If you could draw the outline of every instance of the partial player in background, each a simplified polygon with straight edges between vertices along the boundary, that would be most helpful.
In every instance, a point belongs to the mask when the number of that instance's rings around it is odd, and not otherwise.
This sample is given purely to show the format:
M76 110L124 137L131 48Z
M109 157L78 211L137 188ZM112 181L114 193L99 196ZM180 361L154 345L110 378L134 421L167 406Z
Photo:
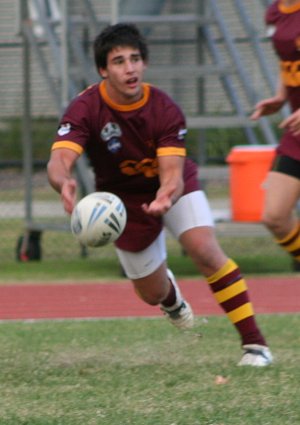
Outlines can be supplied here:
M300 261L300 224L295 208L300 196L300 0L280 0L271 4L267 10L265 19L268 27L268 32L272 38L274 49L279 59L279 67L280 71L277 91L274 97L263 100L257 104L251 118L256 120L265 115L269 115L278 112L287 101L290 105L291 113L289 117L281 122L279 126L284 131L277 149L277 154L274 161L272 169L269 173L265 184L266 194L263 216L263 222L275 237L277 243L293 257L296 261Z
M239 365L266 366L272 362L272 356L265 340L256 322L245 281L237 264L226 256L216 240L212 215L204 192L199 188L197 165L187 158L185 146L186 124L181 110L166 93L142 81L148 58L147 44L135 26L128 24L118 24L108 27L95 39L94 46L96 67L103 81L92 86L73 100L63 115L48 165L49 182L60 194L66 212L71 214L77 199L77 182L72 176L73 165L84 151L87 155L95 174L96 191L114 192L124 202L127 212L127 222L124 232L115 243L116 251L124 271L133 284L135 291L143 301L151 305L159 305L170 322L181 329L192 328L194 319L191 307L183 297L172 272L168 269L164 227L180 242L185 252L192 258L198 269L206 278L209 286L217 301L239 333L244 352Z

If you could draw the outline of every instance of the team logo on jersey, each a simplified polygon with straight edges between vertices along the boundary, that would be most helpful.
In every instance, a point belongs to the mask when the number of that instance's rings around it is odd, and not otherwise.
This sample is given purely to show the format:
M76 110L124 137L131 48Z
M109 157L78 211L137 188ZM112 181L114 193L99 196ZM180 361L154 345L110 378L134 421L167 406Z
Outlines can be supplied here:
M121 147L121 143L120 139L119 139L122 133L119 124L110 122L105 125L101 131L101 139L107 143L107 149L112 153L116 153Z
M107 148L111 153L115 153L121 148L121 144L120 140L116 138L111 138L107 143Z
M266 36L271 38L275 33L276 31L276 26L274 25L270 25L268 26L267 27L266 32Z
M63 136L67 134L71 131L71 124L69 123L64 123L66 124L61 124L61 125L58 130L58 134L59 136Z
M157 176L158 174L158 162L157 158L144 158L144 159L140 161L132 160L127 160L123 161L120 165L120 169L122 173L128 176L139 175L143 174L146 178L152 178Z
M110 122L106 124L101 131L101 136L102 140L106 141L106 142L113 138L117 138L121 136L121 130L118 124Z
M187 133L187 129L180 129L178 133L177 138L179 140L183 140L185 136Z

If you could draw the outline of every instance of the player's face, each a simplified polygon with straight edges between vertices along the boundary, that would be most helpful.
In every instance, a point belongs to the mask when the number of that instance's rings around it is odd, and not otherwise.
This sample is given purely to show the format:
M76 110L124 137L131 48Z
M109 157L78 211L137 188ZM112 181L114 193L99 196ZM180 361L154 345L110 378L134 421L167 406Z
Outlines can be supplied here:
M107 67L99 70L102 77L106 79L106 86L108 94L113 101L120 104L130 104L139 101L142 96L142 80L144 71L146 67L145 63L142 58L139 50L131 47L118 47L109 52L107 59Z

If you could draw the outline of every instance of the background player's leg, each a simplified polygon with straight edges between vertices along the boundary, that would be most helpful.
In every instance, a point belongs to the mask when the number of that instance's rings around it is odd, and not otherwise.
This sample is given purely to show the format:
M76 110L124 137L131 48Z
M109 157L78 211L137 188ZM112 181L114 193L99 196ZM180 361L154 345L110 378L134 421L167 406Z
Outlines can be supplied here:
M266 189L265 204L263 214L263 222L265 225L275 237L275 241L297 261L300 261L300 224L295 209L298 200L300 196L300 181L298 178L290 176L286 174L273 171L270 172L266 181Z

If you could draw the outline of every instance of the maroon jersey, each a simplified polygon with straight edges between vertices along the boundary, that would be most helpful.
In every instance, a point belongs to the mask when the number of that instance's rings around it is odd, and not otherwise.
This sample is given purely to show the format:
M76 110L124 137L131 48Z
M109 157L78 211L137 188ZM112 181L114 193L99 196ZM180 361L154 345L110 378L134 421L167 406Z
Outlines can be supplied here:
M86 152L95 175L96 189L100 191L108 191L116 194L122 199L126 207L128 218L126 227L123 233L116 243L119 248L131 251L140 251L152 243L162 229L162 219L145 214L140 207L144 203L150 203L154 198L159 187L158 164L158 156L173 155L186 156L184 137L186 130L185 119L179 107L162 91L147 84L143 85L144 94L142 100L130 105L120 105L113 102L107 95L105 81L90 87L72 101L62 118L52 149L67 148L75 151L80 154ZM198 189L197 166L186 158L184 170L185 194Z
M287 90L288 100L293 112L300 108L300 3L292 6L285 6L280 0L275 2L267 9L266 16L266 22L271 30L274 49L279 58L280 64L280 73L281 79ZM277 153L289 156L300 161L300 136L294 136L287 130L282 137Z

